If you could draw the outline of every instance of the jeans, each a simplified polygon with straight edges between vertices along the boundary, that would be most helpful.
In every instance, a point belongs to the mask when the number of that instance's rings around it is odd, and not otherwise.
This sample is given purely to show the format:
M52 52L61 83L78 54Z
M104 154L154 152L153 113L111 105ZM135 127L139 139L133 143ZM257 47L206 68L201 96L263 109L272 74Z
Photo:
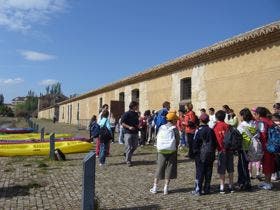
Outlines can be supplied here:
M100 143L100 150L99 161L101 164L105 164L106 157L106 153L108 146L109 143Z
M194 158L193 149L193 142L194 134L191 133L187 133L186 136L187 136L187 140L189 148L189 153L188 154L189 158Z
M119 133L119 144L124 144L125 143L124 140L124 130L122 126L120 126Z

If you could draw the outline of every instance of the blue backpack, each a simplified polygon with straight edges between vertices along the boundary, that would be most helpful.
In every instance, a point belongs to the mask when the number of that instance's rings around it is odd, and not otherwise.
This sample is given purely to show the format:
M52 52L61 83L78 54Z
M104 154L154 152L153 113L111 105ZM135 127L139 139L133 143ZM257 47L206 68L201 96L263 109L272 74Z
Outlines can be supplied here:
M93 123L90 127L90 134L91 138L95 138L99 137L100 133L100 128L99 124L95 122L96 123Z
M156 133L159 130L160 126L166 124L167 122L166 116L168 112L168 110L166 109L161 109L156 115L154 119L154 122L156 126Z
M268 136L267 151L271 153L280 153L280 128L278 126L274 126L268 129Z

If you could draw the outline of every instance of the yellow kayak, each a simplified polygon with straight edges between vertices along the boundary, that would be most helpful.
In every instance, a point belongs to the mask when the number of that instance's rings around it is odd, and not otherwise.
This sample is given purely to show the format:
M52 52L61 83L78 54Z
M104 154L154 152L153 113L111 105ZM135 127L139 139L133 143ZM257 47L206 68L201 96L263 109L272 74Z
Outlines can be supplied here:
M0 135L0 140L35 140L33 139L37 140L40 139L41 136L40 133L31 133L27 134L12 134ZM66 138L73 137L73 135L71 134L64 133L62 134L55 134L55 138ZM48 134L46 135L44 135L44 139L49 139L50 137L50 135Z
M1 144L0 147L0 156L32 156L49 155L50 149L50 143L48 142L41 142L39 143L30 143L8 144ZM84 141L63 141L59 142L55 142L55 148L59 148L62 152L66 154L88 152L93 146L92 144Z

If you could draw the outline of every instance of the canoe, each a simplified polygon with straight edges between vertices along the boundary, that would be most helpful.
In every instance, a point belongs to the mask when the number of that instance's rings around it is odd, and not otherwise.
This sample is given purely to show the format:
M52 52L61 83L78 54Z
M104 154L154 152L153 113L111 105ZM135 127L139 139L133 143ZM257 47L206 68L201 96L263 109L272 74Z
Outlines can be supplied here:
M27 134L12 134L0 135L0 140L35 140L40 139L40 134L38 133L31 133ZM55 138L69 138L73 136L72 134L63 133L61 134L55 134ZM48 134L46 135L44 135L44 139L49 139L50 137L50 135Z
M34 129L32 128L1 128L0 131L0 133L13 134L17 134L30 133L34 132Z
M45 139L42 141L39 139L27 139L23 140L19 139L21 140L0 140L0 145L3 144L18 144L29 143L33 143L48 142L51 140L49 139ZM66 141L83 141L90 142L90 140L86 138L82 137L71 137L69 138L55 138L55 142Z
M49 155L50 150L50 146L49 142L45 142L41 143L42 142L38 143L30 143L8 144L1 144L0 147L0 156L32 156ZM59 148L64 154L76 153L89 152L90 149L92 149L92 144L84 141L62 141L60 142L55 142L55 148Z

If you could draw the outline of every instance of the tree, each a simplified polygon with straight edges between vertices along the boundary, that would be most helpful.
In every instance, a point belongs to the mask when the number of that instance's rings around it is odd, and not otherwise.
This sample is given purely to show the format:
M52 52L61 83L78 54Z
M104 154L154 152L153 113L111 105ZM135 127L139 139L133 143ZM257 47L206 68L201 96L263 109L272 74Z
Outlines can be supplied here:
M4 103L4 98L3 94L0 94L0 105L3 105Z
M15 115L18 117L27 117L31 116L36 115L38 104L38 99L34 92L34 91L29 90L31 91L28 91L27 98L25 102L21 104L16 105L15 110Z

